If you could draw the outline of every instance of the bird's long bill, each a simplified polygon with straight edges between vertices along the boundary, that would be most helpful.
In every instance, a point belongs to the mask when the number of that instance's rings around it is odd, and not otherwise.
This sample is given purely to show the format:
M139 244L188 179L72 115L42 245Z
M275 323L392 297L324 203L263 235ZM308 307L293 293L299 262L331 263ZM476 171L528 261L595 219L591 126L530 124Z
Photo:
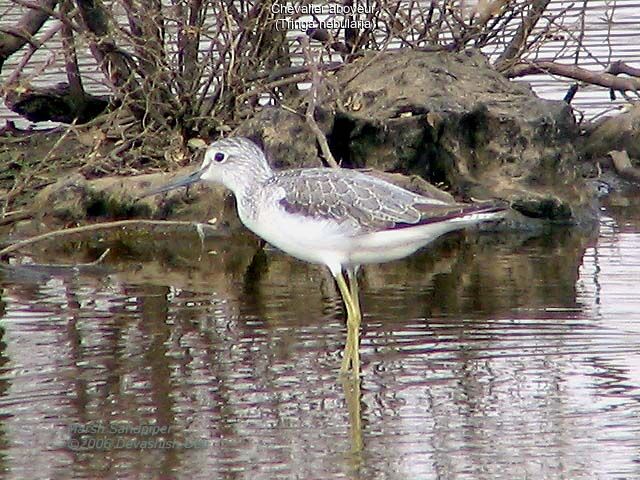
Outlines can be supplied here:
M165 192L176 189L181 187L190 185L197 182L201 179L203 172L201 169L199 169L188 175L176 178L164 185L158 187L154 189L149 190L141 194L139 198L143 198Z

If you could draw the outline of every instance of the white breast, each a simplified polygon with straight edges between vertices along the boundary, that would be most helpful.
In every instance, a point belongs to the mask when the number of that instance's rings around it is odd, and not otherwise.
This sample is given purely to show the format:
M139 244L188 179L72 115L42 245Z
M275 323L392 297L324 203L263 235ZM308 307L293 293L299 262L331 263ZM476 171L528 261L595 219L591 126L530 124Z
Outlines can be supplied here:
M255 212L251 212L239 205L238 213L244 225L272 245L290 255L307 262L328 265L332 268L345 264L348 258L349 243L345 228L335 222L292 214L284 210L277 202L265 201Z

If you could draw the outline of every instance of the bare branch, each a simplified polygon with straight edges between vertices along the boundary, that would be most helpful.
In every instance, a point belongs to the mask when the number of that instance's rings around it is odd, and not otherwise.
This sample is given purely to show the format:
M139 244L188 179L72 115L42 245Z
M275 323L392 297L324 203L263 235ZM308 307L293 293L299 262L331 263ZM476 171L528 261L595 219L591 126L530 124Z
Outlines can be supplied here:
M307 65L310 69L311 75L311 86L309 92L308 102L305 117L307 123L314 133L326 162L333 168L340 168L335 160L331 152L325 135L318 125L314 117L318 94L318 90L321 79L317 64L311 53L308 38L305 36L299 39L303 49Z
M621 78L605 71L601 72L595 72L572 65L561 64L549 61L537 61L528 63L520 63L510 68L506 74L509 78L518 77L535 74L548 74L557 75L616 90L623 91L640 91L640 79L636 78Z
M636 77L640 77L640 68L633 67L620 60L619 60L610 64L604 72L614 75L625 74Z
M40 45L45 43L53 37L62 27L62 23L56 23L42 35L40 42L29 42L29 46L27 51L24 55L19 64L15 68L10 77L6 80L5 85L11 86L17 83L20 78L21 73L33 55L40 47Z
M63 237L116 228L137 227L162 227L166 226L175 227L194 227L197 225L193 222L181 221L172 221L150 220L130 219L132 220L122 220L93 224L70 228L52 231L16 242L0 250L0 258L5 258L9 254L17 251L25 247L30 246L43 241L55 239ZM98 259L102 260L102 256Z
M613 164L616 171L620 176L629 180L640 183L640 169L633 167L626 150L618 151L609 151L608 154L612 159Z
M514 36L509 44L495 62L495 67L499 70L505 69L509 63L519 58L526 43L527 39L542 16L551 0L535 0L529 3L531 3L527 16L520 25Z
M74 39L73 35L73 31L68 25L62 24L62 41L65 59L65 67L70 88L71 97L80 101L84 95L84 91L80 74ZM72 6L70 0L63 0L60 9L64 15L71 15Z
M56 6L58 0L41 0L39 4L34 5L30 10L23 15L16 26L12 28L0 28L0 71L5 60L10 56L21 48L27 43L31 43L33 37L40 29L46 20L50 17L50 13Z

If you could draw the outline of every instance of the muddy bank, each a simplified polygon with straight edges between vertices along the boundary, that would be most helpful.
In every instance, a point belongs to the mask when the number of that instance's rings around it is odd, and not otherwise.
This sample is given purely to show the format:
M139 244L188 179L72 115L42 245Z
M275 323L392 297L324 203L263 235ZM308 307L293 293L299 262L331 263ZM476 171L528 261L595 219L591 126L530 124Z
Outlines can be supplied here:
M614 128L586 129L588 135L599 135L600 141L591 141L578 129L568 104L538 99L526 84L510 82L492 69L480 54L470 53L395 52L363 58L326 77L314 118L325 134L334 157L345 167L365 169L419 193L436 192L444 199L462 200L500 198L510 203L515 211L505 228L530 229L551 223L587 226L593 223L597 215L597 189L592 180L609 169L603 160L608 144L618 143ZM116 158L108 153L108 143L102 143L103 157L96 154L96 130L67 136L60 141L61 132L32 135L23 140L5 131L0 149L0 162L8 167L0 181L0 196L13 207L5 219L5 232L19 237L65 226L116 219L139 218L197 221L234 230L240 228L233 199L221 187L201 185L139 200L143 192L167 181L172 174L184 174L199 163L205 141L186 141L175 161L164 154L162 162L126 166L127 175L103 176L99 172L117 171ZM249 136L261 142L271 162L276 168L319 166L323 164L313 132L304 118L306 97L302 91L296 110L267 107L235 129L234 134ZM21 192L15 179L29 169L42 180ZM637 166L631 142L631 162ZM100 167L100 162L110 162L110 169Z

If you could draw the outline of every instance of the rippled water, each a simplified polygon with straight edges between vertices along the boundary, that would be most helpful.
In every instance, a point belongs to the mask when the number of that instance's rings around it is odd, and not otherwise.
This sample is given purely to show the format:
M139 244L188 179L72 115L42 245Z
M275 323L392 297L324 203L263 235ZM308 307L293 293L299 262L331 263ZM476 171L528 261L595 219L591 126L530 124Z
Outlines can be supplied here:
M560 228L532 238L512 235L456 235L404 261L366 269L362 279L364 311L362 349L364 375L361 388L341 380L337 372L346 331L340 301L330 277L322 270L271 251L254 257L255 244L251 238L208 238L203 248L197 236L159 238L151 243L147 237L56 245L33 254L32 261L52 263L80 262L94 259L108 245L114 249L105 264L80 271L17 269L0 273L0 477L10 479L41 478L175 478L205 479L342 478L408 479L640 478L640 209L607 210L595 235ZM154 432L134 430L150 425L162 430Z

